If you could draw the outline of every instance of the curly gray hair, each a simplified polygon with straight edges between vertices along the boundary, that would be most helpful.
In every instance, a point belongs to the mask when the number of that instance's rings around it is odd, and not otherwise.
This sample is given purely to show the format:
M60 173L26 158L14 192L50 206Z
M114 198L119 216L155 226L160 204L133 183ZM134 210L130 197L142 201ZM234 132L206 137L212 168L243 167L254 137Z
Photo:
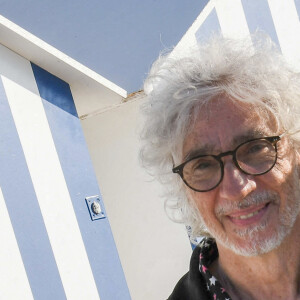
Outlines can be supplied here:
M191 239L202 235L209 235L193 202L187 199L183 183L179 176L172 173L172 168L175 162L181 162L182 148L185 137L189 129L193 113L196 107L198 112L203 106L220 95L224 95L236 102L254 104L259 114L271 113L280 127L290 131L300 130L300 75L287 63L282 55L268 37L259 33L252 36L252 44L249 39L239 40L226 39L220 36L214 36L206 44L200 45L186 52L185 56L177 57L171 54L162 56L154 63L144 84L145 102L142 106L142 112L145 117L145 124L141 133L142 145L140 156L143 164L166 188L166 194L165 207L169 216L173 220L182 222L191 227ZM299 146L300 136L296 134L292 137Z

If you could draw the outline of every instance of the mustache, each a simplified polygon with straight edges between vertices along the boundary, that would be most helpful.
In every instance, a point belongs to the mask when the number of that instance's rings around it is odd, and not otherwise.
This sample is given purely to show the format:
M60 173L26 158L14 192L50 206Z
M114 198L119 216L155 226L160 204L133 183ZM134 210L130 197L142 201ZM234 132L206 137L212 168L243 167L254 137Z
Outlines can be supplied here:
M239 201L230 202L224 203L223 204L216 207L215 212L216 216L219 217L223 215L227 215L234 211L245 209L254 205L258 205L271 202L278 204L280 200L280 198L278 194L274 192L266 191L262 191L264 192L254 193L256 194L251 194Z

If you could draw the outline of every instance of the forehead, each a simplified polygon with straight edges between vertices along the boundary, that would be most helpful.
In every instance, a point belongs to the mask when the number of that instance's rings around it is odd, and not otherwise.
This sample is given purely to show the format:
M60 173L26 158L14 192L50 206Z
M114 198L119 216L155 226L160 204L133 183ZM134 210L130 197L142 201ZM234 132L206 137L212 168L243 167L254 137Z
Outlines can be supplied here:
M255 110L253 105L247 104L236 104L229 100L225 100L221 101L214 101L202 108L194 111L194 118L190 125L188 132L183 145L183 156L185 157L190 156L191 152L198 152L198 154L216 153L230 150L240 143L249 139L264 136L274 135L276 130L276 124L275 119L270 116L267 112L263 112L259 113Z

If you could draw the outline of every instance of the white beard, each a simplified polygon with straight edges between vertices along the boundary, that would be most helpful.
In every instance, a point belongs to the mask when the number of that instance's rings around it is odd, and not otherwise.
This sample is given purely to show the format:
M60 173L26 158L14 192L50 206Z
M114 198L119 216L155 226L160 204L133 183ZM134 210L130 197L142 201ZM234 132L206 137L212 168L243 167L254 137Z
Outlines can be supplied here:
M210 232L217 242L239 255L246 256L255 256L267 253L277 248L290 233L295 223L300 210L300 196L295 194L293 195L289 195L287 201L287 205L281 213L276 231L272 235L262 238L263 231L268 227L268 220L261 224L240 230L235 230L235 234L241 238L251 241L251 242L240 245L233 240L222 234L215 232ZM238 203L239 208L257 204L266 203L272 200L269 205L279 204L280 200L279 195L267 191L259 194L250 195ZM222 207L221 211L223 211Z

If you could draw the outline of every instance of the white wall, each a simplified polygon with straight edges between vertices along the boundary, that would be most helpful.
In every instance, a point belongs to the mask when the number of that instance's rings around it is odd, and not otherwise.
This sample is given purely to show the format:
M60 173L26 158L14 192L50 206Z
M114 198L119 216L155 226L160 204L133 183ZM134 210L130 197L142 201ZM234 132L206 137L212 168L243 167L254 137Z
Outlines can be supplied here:
M188 269L191 249L184 226L173 223L166 216L163 206L163 200L160 196L161 186L153 180L140 166L138 161L139 141L137 132L140 125L138 108L141 101L132 101L82 121L82 124L105 205L129 289L133 300L143 300L166 299L179 279Z
M139 144L136 132L140 124L138 120L138 108L139 102L131 102L118 106L122 98L127 96L126 92L101 76L75 61L1 16L0 17L0 29L1 43L10 49L36 64L70 84L79 116L90 114L89 118L83 120L82 124L103 198L130 292L133 300L147 300L166 299L179 279L188 269L191 249L184 226L172 223L165 215L163 207L163 201L159 195L160 187L157 183L151 182L151 178L140 167L138 163L138 156ZM114 108L109 110L109 105Z

